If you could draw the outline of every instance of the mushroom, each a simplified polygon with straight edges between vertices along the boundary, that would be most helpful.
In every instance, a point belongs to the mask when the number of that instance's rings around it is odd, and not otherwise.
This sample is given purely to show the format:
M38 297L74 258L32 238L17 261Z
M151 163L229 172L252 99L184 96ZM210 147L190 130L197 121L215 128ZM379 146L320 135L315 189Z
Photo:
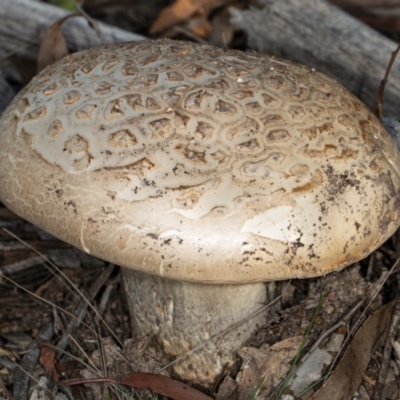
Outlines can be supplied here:
M174 373L181 378L206 386L212 384L225 366L234 363L236 351L265 321L265 315L247 318L261 308L266 298L264 281L314 277L340 269L365 257L390 236L400 224L399 207L400 170L399 152L377 120L365 106L336 82L308 67L265 55L218 49L212 46L166 40L157 40L105 46L73 54L41 72L13 101L0 119L0 199L11 210L59 238L91 254L122 266L125 290L135 333L153 335L171 360L193 350L173 365ZM235 323L235 329L211 339Z

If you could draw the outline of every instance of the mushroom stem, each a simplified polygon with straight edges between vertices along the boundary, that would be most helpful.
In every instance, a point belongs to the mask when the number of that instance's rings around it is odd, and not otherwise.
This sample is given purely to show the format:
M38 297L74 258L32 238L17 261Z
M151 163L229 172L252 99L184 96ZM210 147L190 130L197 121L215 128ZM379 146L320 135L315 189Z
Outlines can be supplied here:
M235 351L241 347L259 327L265 324L265 314L261 313L251 318L247 318L262 307L266 301L266 292L264 283L236 285L212 285L175 281L137 272L129 269L123 269L124 282L134 335L154 335L166 355L172 360L196 348L172 366L173 373L182 379L204 386L212 385L224 368L233 364L235 360ZM233 330L228 329L237 323ZM224 334L218 335L227 330Z

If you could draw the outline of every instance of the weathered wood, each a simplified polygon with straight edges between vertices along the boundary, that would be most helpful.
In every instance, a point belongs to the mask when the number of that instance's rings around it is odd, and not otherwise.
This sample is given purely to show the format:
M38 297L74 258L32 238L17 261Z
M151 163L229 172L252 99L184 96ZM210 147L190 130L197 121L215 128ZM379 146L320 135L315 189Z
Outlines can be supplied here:
M15 91L9 82L5 73L1 70L0 71L0 114L5 108L13 98L16 94Z
M232 21L248 33L250 47L259 51L276 54L311 66L334 77L359 97L372 109L375 105L377 89L382 78L391 53L395 49L396 44L334 6L322 0L304 0L300 2L296 0L262 0L263 9L232 10ZM35 60L39 43L44 31L51 23L67 14L65 10L32 0L0 0L0 61L11 54L17 53L30 60ZM94 31L82 17L66 21L64 30L70 50L74 51L100 44L100 40ZM389 116L400 116L400 63L396 63L385 91L384 115ZM99 25L108 43L144 39L141 36L102 24Z
M48 4L32 0L0 0L0 61L13 54L17 54L23 58L35 61L41 38L48 27L55 21L70 13L60 8L52 6ZM69 19L66 23L63 30L70 50L73 51L84 49L102 44L99 37L83 17ZM108 43L113 43L140 40L144 39L143 36L132 33L102 23L98 23L101 31Z
M293 60L310 66L335 78L351 91L372 109L374 109L379 85L383 77L392 52L396 49L397 44L324 0L261 0L261 9L252 8L244 11L231 9L232 16L231 21L248 34L248 44L250 48L262 52L272 54ZM395 116L400 117L400 62L396 62L385 90L385 100L383 106L383 112L385 116Z

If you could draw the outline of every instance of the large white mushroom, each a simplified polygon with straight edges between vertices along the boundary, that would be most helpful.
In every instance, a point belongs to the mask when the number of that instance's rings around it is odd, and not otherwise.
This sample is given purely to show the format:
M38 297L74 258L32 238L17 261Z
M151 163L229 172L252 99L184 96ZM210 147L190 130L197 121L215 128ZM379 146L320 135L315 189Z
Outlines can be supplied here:
M0 199L13 211L56 236L89 253L122 266L126 292L135 334L152 334L172 360L203 343L202 347L174 365L174 372L182 378L205 385L212 383L225 365L234 362L234 352L264 321L263 314L248 321L230 333L213 341L207 340L260 308L265 300L264 281L312 277L340 269L366 256L391 235L400 223L400 160L398 151L378 121L363 104L334 81L307 67L263 55L221 50L207 45L161 40L101 47L71 55L40 73L15 99L2 116L0 122Z

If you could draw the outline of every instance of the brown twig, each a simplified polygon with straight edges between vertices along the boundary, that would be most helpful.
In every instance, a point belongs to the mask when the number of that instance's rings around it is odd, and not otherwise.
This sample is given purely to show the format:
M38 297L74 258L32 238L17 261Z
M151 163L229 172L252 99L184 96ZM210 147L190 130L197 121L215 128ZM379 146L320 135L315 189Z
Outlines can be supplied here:
M385 75L379 86L376 105L376 110L377 116L379 120L381 123L383 122L382 105L383 98L385 86L388 80L389 75L395 60L400 50L400 44L399 44L396 49L397 50L393 51L389 62L386 69Z

